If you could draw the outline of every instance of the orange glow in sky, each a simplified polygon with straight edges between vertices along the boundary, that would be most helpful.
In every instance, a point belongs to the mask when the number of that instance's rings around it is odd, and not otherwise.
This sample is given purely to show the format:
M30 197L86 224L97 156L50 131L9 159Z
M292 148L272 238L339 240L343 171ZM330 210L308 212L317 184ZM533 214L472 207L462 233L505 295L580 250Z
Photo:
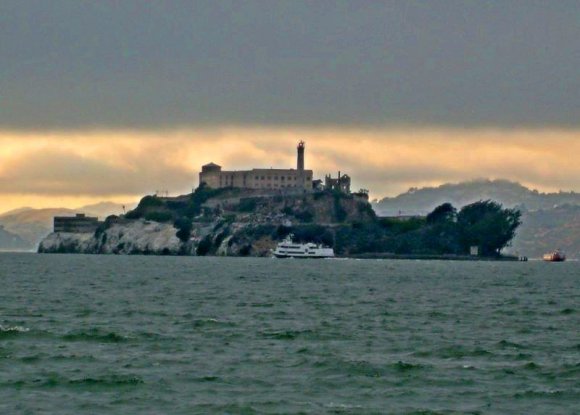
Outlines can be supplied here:
M352 176L354 188L369 188L372 197L392 196L411 188L481 178L502 178L516 181L541 191L580 190L580 163L576 160L580 150L580 129L483 129L389 127L382 128L232 127L141 131L129 130L106 130L35 132L0 131L0 212L24 206L39 207L76 207L105 200L133 203L143 195L166 189L171 194L189 193L197 184L197 174L202 164L213 161L228 169L245 169L255 167L295 167L295 144L300 140L306 140L306 164L321 178L328 173L335 174L339 170Z

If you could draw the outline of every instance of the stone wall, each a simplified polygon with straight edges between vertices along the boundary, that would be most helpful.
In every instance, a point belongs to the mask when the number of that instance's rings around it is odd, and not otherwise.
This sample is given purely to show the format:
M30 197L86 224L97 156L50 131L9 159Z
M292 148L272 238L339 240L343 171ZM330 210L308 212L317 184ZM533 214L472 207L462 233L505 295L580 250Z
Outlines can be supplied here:
M250 189L276 189L299 188L308 190L312 189L313 171L309 170L300 171L292 169L254 169L245 171L216 171L214 170L200 173L200 183L205 183L212 188L221 188L230 187Z

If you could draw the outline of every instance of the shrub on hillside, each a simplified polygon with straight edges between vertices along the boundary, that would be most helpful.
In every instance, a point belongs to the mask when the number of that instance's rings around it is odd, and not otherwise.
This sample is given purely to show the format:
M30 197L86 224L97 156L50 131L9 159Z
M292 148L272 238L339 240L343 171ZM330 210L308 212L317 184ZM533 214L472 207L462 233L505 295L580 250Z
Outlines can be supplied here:
M169 222L173 220L173 216L171 212L167 211L153 211L145 213L144 218L147 220L158 222Z
M247 213L254 212L257 206L257 199L255 198L245 198L241 199L237 207L237 211Z
M314 215L311 211L307 210L302 210L304 211L299 211L294 213L294 217L299 220L306 223L311 222L313 221Z

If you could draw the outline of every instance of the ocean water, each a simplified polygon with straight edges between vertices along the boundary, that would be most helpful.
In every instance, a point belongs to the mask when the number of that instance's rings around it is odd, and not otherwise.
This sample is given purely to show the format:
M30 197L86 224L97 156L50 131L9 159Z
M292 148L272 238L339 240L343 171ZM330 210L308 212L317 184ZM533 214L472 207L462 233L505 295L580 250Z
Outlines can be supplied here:
M0 414L474 414L577 414L580 410L580 264L419 261L365 260L281 260L277 259L4 254L0 254Z

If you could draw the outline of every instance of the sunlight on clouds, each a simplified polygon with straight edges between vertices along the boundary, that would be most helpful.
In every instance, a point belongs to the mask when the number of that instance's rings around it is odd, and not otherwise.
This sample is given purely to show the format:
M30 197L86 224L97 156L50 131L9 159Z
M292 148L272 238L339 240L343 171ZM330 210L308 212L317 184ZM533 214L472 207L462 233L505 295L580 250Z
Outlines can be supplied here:
M379 128L234 127L138 131L126 130L103 131L23 132L0 131L0 211L24 205L43 206L73 206L103 200L131 200L158 190L166 189L172 194L188 193L197 185L197 174L201 165L213 161L228 169L248 169L254 167L295 167L295 146L300 139L307 142L306 163L320 179L327 173L336 174L338 170L352 175L354 188L365 187L370 189L372 197L394 195L413 186L435 185L483 177L511 179L540 190L580 190L580 166L575 155L580 154L580 130L548 129L504 129L412 128Z
M0 213L22 207L45 208L75 208L98 203L103 201L103 197L77 196L70 196L48 197L31 194L1 194ZM114 196L106 199L115 203L128 204L137 203L140 198L135 195L126 195L122 196Z

